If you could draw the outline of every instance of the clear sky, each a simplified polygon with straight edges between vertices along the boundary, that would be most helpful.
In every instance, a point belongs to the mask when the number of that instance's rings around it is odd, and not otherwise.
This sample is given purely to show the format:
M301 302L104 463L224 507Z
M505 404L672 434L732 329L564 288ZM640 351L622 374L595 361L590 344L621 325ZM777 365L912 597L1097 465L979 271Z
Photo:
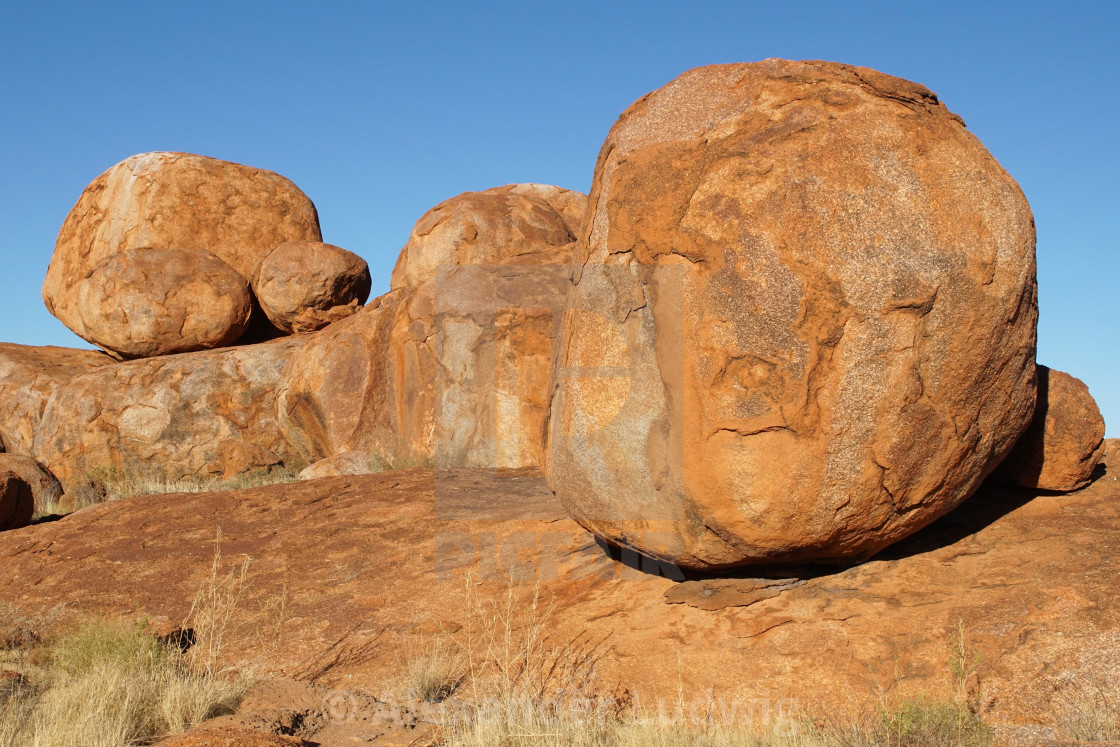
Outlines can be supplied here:
M272 2L6 3L0 27L0 268L0 341L88 347L46 312L39 291L60 224L87 183L108 167L135 153L159 150L194 152L277 171L293 180L318 206L325 240L353 250L370 262L376 294L386 290L392 265L414 222L427 208L459 192L530 180L587 191L598 151L613 121L631 102L692 66L778 57L832 60L867 66L925 84L938 93L1020 183L1032 205L1037 225L1040 304L1038 360L1086 380L1104 412L1111 436L1120 436L1120 319L1113 305L1120 276L1120 164L1117 3L1000 2L842 3L662 2L472 3Z

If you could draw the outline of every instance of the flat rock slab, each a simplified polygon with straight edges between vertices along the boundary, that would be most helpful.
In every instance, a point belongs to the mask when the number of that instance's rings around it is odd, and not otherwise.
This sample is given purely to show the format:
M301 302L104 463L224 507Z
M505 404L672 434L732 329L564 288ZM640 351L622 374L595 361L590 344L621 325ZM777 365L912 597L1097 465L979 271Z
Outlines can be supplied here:
M676 704L678 685L686 699L791 697L810 709L856 707L872 702L877 687L891 695L947 694L952 685L951 644L959 629L981 663L973 687L990 722L1037 727L1057 738L1055 713L1084 687L1115 688L1120 651L1120 468L1114 443L1107 443L1105 464L1089 487L1063 496L987 486L962 508L867 563L847 568L816 567L814 577L761 579L757 568L747 577L674 581L623 563L562 513L531 471L470 471L438 473L424 469L325 479L232 492L141 497L85 509L60 520L0 534L0 566L8 581L0 590L0 600L36 610L64 602L73 610L184 620L196 590L207 581L220 532L223 573L250 561L244 597L228 638L230 655L260 662L262 674L312 681L329 688L377 695L405 669L407 656L440 635L463 636L469 597L484 604L503 599L510 589L526 607L537 589L551 610L545 626L553 641L600 641L602 682L623 685L644 704Z

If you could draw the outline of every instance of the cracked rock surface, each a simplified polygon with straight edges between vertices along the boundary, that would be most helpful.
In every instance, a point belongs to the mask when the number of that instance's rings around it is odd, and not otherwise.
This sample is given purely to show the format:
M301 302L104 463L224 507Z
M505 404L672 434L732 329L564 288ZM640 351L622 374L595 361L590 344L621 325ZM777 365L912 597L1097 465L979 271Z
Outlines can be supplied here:
M600 153L575 261L574 288L559 339L561 357L551 416L552 486L575 519L611 543L695 569L719 569L751 564L866 557L930 523L964 501L1013 446L1034 413L1036 300L1034 219L1019 186L954 115L925 87L870 70L832 63L771 61L697 68L634 103L615 123Z
M179 623L211 573L214 538L220 529L223 571L250 561L243 598L227 635L230 656L260 661L269 674L377 696L401 671L400 651L419 651L441 635L465 642L470 594L480 603L504 603L507 593L524 610L537 590L551 610L543 630L553 640L599 646L599 679L608 689L618 685L646 704L685 702L785 697L831 713L876 702L877 688L895 697L948 697L953 691L953 639L963 631L968 656L980 663L966 685L985 719L996 725L1056 729L1061 712L1085 693L1116 694L1120 645L1114 622L1120 611L1120 450L1107 440L1106 458L1089 487L1063 496L987 484L961 508L866 563L848 568L814 566L755 569L730 576L676 580L642 571L640 561L610 552L565 515L536 470L412 470L310 481L220 493L147 496L89 507L57 521L0 533L0 562L9 581L0 590L0 600L36 610L65 602L87 613L142 614ZM692 604L703 588L715 589L733 604Z

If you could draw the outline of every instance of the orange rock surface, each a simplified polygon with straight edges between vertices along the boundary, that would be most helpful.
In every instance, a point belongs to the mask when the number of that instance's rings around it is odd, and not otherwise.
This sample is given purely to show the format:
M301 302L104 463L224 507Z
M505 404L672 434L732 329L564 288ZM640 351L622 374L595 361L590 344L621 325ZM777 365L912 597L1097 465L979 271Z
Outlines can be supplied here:
M379 695L407 669L407 657L445 634L462 643L468 627L494 623L468 610L504 600L511 586L519 611L539 592L545 634L551 643L599 646L598 680L608 694L623 691L645 706L674 708L680 692L687 707L719 700L745 708L754 699L792 699L809 711L835 713L890 697L944 696L953 689L953 641L963 629L969 659L980 662L967 686L986 721L1053 728L1060 708L1082 688L1113 688L1120 647L1114 624L1120 598L1120 465L1112 458L1092 485L1066 496L987 486L960 509L873 559L855 567L800 566L674 581L675 570L608 551L566 515L533 470L412 470L356 477L341 477L223 493L147 496L94 506L53 522L0 534L0 557L8 582L0 588L0 600L35 610L63 602L84 614L112 613L182 622L197 589L209 584L215 539L221 533L221 575L250 562L243 595L227 634L227 653L235 660L254 662L259 675L302 679L356 698Z
M811 559L864 558L921 528L963 502L1009 451L1028 424L1034 409L1036 297L1033 218L1021 189L962 123L925 87L870 70L832 63L771 61L697 68L637 101L617 120L601 151L576 259L575 284L558 344L562 352L552 410L551 465L554 489L576 520L610 542L700 570Z
M88 185L62 225L41 293L49 311L82 337L83 322L79 312L78 287L94 267L117 251L150 247L165 249L203 249L219 257L249 282L261 260L280 243L293 240L321 241L317 212L311 200L289 180L272 172L193 154L158 152L135 155L105 171Z
M294 241L280 244L265 257L253 280L253 288L263 311L277 328L289 333L311 332L355 313L367 301L371 288L371 279L367 263L355 254L334 245L309 241Z
M77 289L77 311L81 327L74 332L119 358L141 358L222 347L233 344L247 329L253 307L248 281L222 260L207 251L187 249L155 249L147 247L121 250L107 257L90 270Z
M0 443L5 451L26 456L32 455L34 438L47 403L57 389L78 375L115 362L111 357L100 352L50 346L39 347L0 343Z
M1038 366L1038 401L1034 417L1028 429L993 475L995 479L1024 487L1060 491L1070 491L1086 486L1102 457L1105 424L1098 407L1083 381L1063 372Z
M286 465L298 471L307 465L281 436L276 419L276 390L291 361L303 343L303 338L286 338L274 342L124 362L90 371L59 387L45 409L32 451L59 479L66 490L86 478L114 481L227 478Z

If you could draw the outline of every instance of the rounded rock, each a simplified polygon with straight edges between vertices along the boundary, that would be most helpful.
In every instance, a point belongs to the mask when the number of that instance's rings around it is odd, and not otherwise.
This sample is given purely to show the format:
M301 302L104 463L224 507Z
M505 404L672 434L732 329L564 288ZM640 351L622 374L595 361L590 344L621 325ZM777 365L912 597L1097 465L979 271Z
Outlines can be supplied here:
M688 568L719 569L751 564L866 558L960 505L1009 451L1029 423L1034 407L1036 294L1033 217L1020 188L954 114L925 87L871 70L833 63L771 61L697 68L637 101L618 119L602 148L575 262L574 286L557 347L561 350L550 420L550 484L575 520L610 543Z
M96 265L77 289L77 306L84 338L120 358L141 358L222 347L233 344L247 328L252 307L252 298L246 280L224 261L204 250L136 248L117 252Z
M262 309L268 318L277 328L290 333L311 332L355 313L368 299L372 283L367 263L358 255L336 246L320 242L296 241L282 243L266 256L255 276L253 287Z

